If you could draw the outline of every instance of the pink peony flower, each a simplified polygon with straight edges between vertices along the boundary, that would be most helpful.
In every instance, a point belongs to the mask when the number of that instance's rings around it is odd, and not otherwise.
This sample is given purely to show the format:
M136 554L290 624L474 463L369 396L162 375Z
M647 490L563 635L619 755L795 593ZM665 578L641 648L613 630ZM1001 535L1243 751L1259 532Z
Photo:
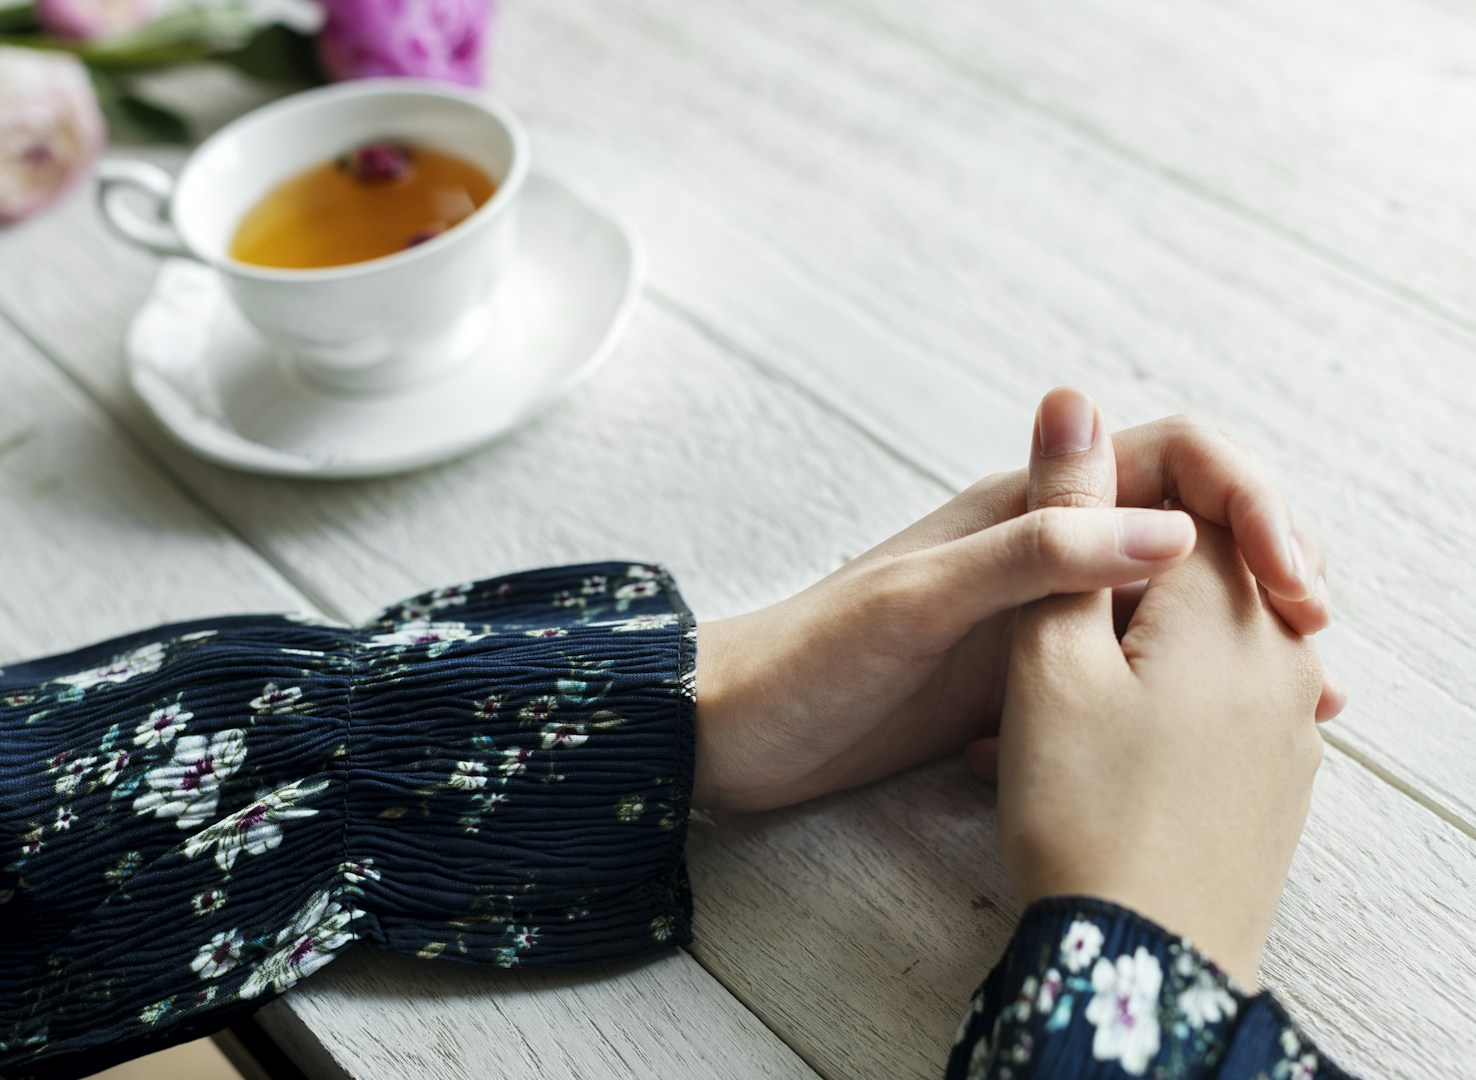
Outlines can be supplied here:
M326 75L335 80L382 76L411 76L476 86L484 80L484 47L493 9L493 0L324 0L328 19L317 39L318 57Z
M43 28L56 37L77 41L90 41L122 36L138 29L153 19L151 0L36 0L36 15Z
M106 141L106 128L84 65L67 53L0 46L0 224L17 220L43 207L89 170Z

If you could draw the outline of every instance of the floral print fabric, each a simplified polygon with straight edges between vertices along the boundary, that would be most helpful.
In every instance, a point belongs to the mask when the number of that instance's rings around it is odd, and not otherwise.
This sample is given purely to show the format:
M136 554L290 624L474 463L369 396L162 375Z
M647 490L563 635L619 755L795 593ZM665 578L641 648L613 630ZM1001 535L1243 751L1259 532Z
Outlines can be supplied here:
M234 617L179 625L0 670L0 1074L77 1075L220 1027L286 990L359 940L418 956L515 966L582 964L623 959L690 940L690 901L682 855L692 775L694 625L671 580L656 566L609 563L539 571L429 592L394 606L360 629L280 616Z
M947 1071L948 1080L1022 1080L1047 1077L1114 1078L1137 1077L1233 1080L1346 1080L1347 1074L1318 1052L1270 994L1248 996L1188 942L1121 907L1094 899L1066 897L1042 900L1028 908L1005 955L980 988L959 1029Z

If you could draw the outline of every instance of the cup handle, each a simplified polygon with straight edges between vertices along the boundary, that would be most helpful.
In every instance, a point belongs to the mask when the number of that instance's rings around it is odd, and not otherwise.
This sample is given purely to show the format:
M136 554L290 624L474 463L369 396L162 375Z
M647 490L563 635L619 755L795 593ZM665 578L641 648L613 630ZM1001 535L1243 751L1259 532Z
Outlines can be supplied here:
M104 219L123 237L162 256L190 256L174 226L168 221L168 204L175 183L171 175L158 166L139 160L105 159L97 165L97 203ZM125 199L129 189L142 192L153 204L151 215L142 214Z

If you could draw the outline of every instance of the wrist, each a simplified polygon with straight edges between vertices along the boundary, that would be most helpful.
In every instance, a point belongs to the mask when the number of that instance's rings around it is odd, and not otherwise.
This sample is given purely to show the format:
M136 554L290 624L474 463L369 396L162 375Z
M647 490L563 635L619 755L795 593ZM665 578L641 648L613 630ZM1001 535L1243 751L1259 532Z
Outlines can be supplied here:
M1255 988L1265 940L1264 930L1250 912L1228 908L1211 898L1186 895L1181 883L1109 880L1102 877L1063 875L1048 883L1024 890L1022 897L1028 908L1061 897L1090 897L1132 913L1142 920L1189 941L1195 949L1245 988Z
M731 674L730 651L734 619L699 624L697 631L695 677L695 753L692 804L695 809L728 809L741 804L743 786L732 747L736 726Z

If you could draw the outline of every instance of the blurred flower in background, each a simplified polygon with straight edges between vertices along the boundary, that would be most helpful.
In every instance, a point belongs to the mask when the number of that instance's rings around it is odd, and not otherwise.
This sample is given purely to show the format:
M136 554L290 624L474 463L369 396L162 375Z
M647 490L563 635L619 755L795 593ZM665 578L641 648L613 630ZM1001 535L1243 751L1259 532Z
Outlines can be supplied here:
M482 85L494 0L0 0L0 225L38 211L92 166L109 133L147 142L188 142L191 134L186 119L141 93L137 76L188 63L223 63L254 79L299 88L330 80L385 76L418 77L475 86Z
M150 0L37 0L35 10L37 20L46 32L58 38L79 41L97 40L117 37L139 29L154 17Z
M107 131L84 65L70 54L0 46L0 223L17 220L44 206L89 170L104 145Z
M328 18L317 40L317 53L325 73L334 80L382 76L413 76L478 86L484 79L484 45L492 12L491 0L324 0Z

